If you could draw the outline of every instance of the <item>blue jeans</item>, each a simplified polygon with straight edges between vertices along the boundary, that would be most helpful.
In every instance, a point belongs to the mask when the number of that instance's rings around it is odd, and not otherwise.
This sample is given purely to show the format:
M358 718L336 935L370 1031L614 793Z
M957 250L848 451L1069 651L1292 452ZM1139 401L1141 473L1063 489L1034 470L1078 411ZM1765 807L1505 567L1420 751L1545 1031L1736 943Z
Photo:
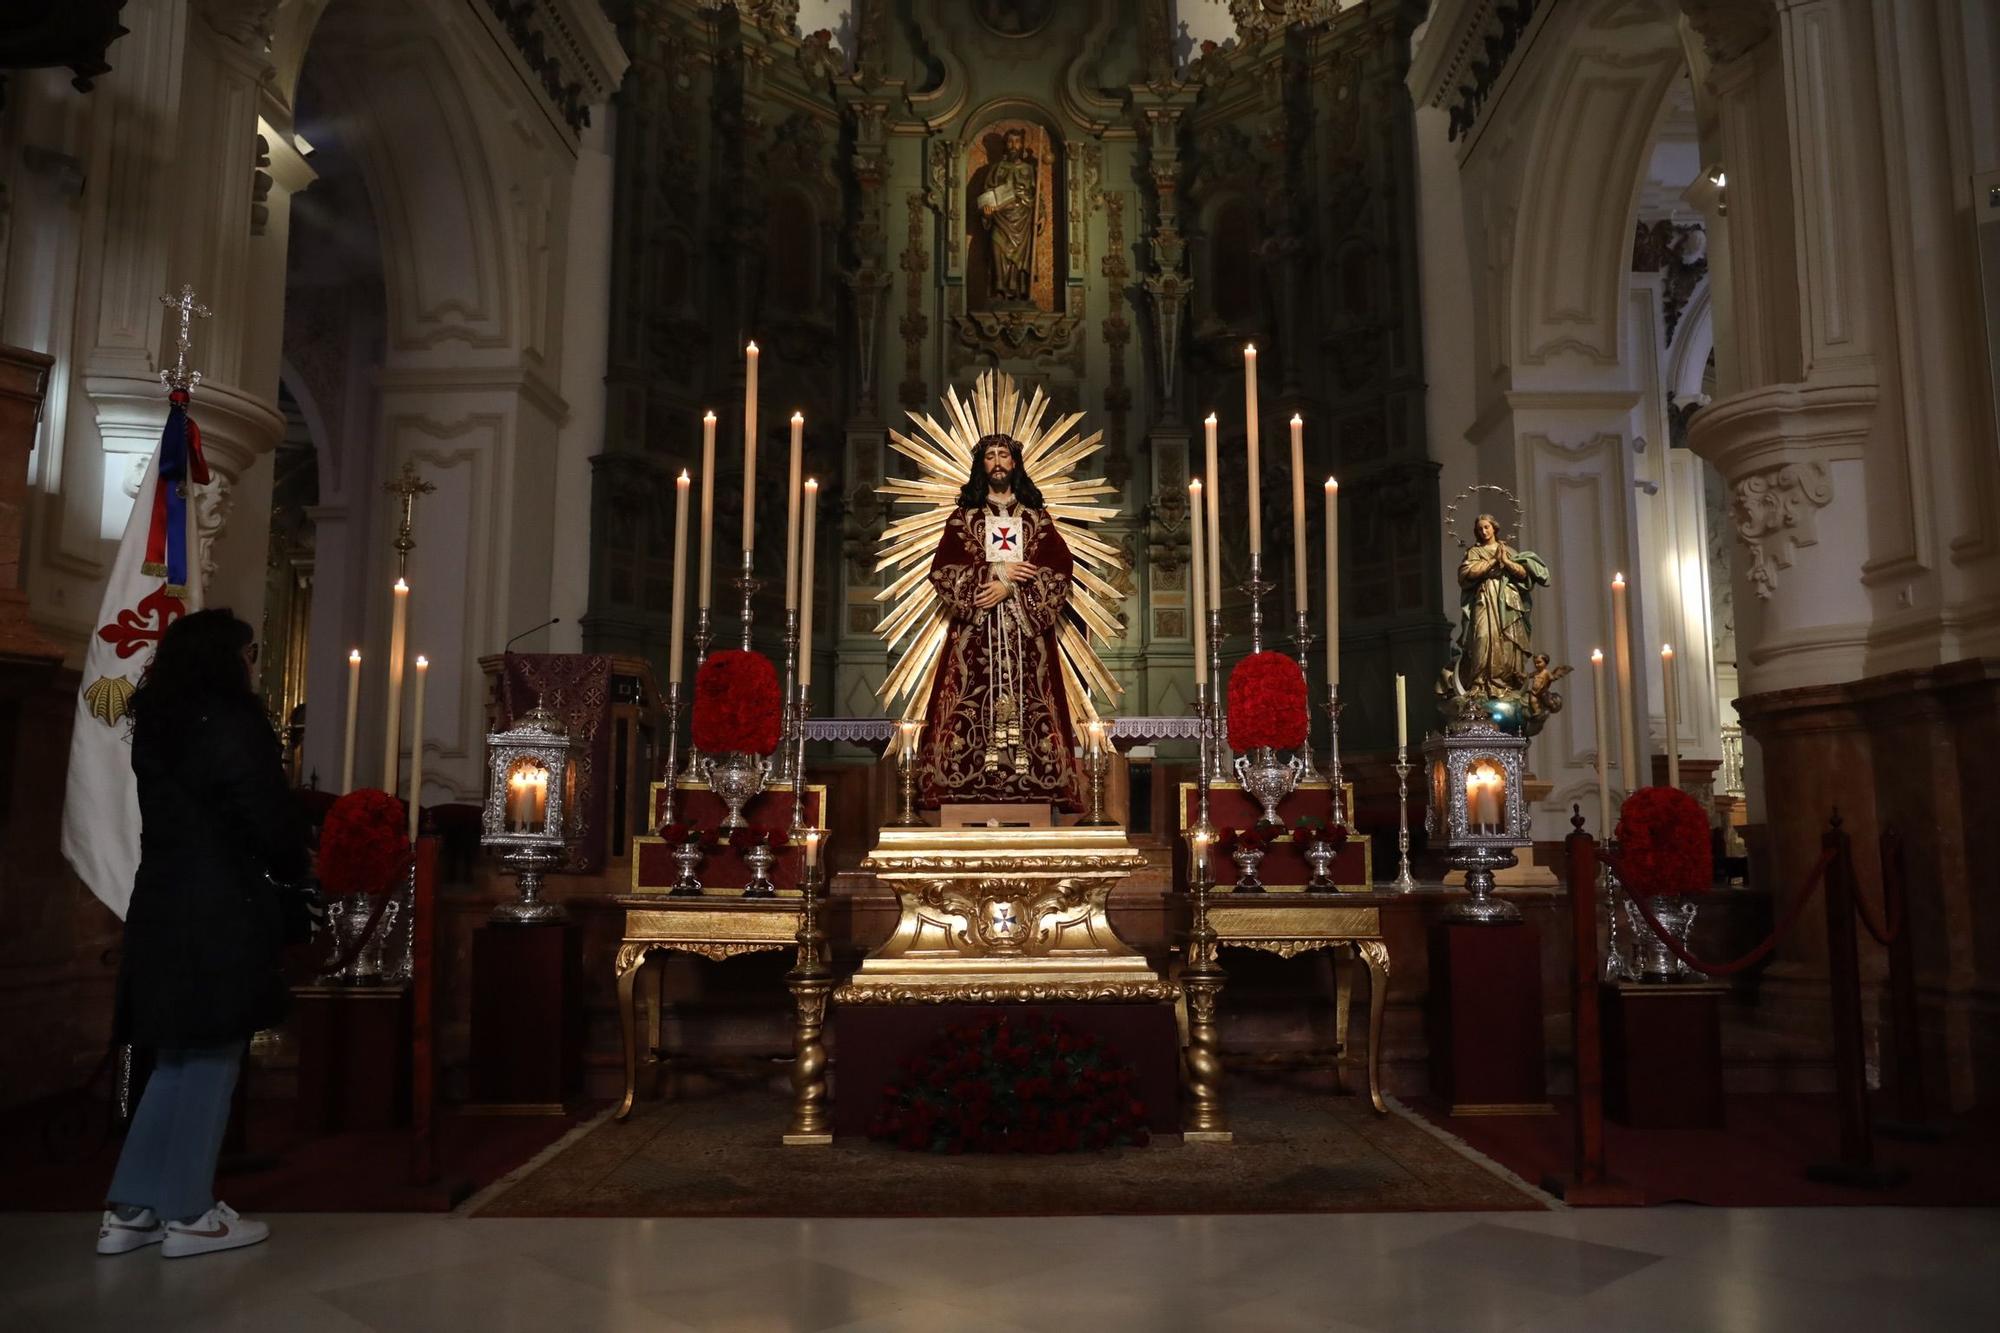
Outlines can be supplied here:
M240 1042L223 1046L161 1049L126 1138L108 1196L110 1204L152 1208L163 1221L183 1221L199 1218L214 1206L214 1175L230 1113L232 1096L244 1050Z

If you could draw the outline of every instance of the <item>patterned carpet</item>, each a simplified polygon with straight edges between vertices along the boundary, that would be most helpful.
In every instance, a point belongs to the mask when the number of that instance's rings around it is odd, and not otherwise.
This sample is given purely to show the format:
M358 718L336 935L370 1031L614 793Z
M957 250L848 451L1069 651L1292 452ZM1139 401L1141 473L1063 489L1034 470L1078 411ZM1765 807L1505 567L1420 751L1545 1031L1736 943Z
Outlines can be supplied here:
M786 1110L785 1095L765 1082L745 1082L668 1101L641 1101L627 1123L604 1120L474 1203L469 1211L487 1217L622 1216L880 1217L1244 1213L1539 1209L1544 1200L1415 1120L1398 1113L1375 1117L1362 1096L1334 1096L1296 1075L1243 1074L1226 1085L1234 1145L1185 1145L1176 1137L1161 1137L1142 1149L1044 1156L948 1156L909 1152L865 1141L838 1140L832 1148L784 1148L779 1142Z

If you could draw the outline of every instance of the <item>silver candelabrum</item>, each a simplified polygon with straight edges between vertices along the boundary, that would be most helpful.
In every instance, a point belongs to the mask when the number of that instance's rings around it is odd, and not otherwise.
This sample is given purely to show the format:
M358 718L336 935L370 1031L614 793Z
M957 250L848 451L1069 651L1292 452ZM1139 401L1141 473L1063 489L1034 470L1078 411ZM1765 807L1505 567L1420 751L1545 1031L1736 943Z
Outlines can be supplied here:
M698 680L701 666L705 663L712 640L713 631L712 614L709 607L703 606L698 609L695 637L696 654L695 675ZM703 755L693 743L692 726L690 720L690 740L685 761L678 780L682 785L704 781Z
M788 741L791 763L791 787L793 798L789 831L792 842L796 845L800 831L806 827L803 808L806 795L805 749L807 720L810 714L810 694L808 686L800 685L797 690L793 711L794 719L794 733Z
M1303 777L1304 761L1295 756L1287 760L1281 760L1275 747L1254 748L1249 755L1236 757L1234 767L1237 779L1243 791L1259 802L1262 808L1259 825L1281 827L1282 821L1277 812L1278 805L1295 791Z
M1325 707L1329 717L1331 810L1333 822L1344 827L1349 827L1349 813L1345 807L1344 776L1340 752L1340 718L1343 707L1340 697L1338 683L1330 683Z
M1406 893L1414 892L1418 887L1412 874L1409 853L1410 840L1408 810L1408 778L1412 767L1408 761L1406 744L1398 744L1396 755L1395 770L1398 776L1399 798L1399 823L1398 834L1399 872L1391 887L1397 892Z
M1207 756L1207 774L1210 784L1231 781L1226 733L1226 697L1222 672L1222 613L1219 604L1208 607L1209 626L1208 647L1210 659L1210 696Z
M1301 609L1296 612L1295 642L1302 681L1310 683L1310 651L1317 638L1311 631L1307 612ZM1302 761L1299 782L1305 784L1316 784L1327 779L1315 767L1310 722L1310 705L1308 701L1307 715L1308 721L1306 741L1300 752Z
M1211 773L1210 766L1214 706L1210 685L1204 682L1197 685L1198 757L1196 773L1197 777L1198 807L1196 823L1189 833L1204 835L1211 846L1214 842L1215 831L1210 812Z
M801 619L797 606L785 610L781 738L775 759L772 780L776 786L789 786L794 783L795 735L803 730L798 714L796 681L798 672Z
M741 649L749 652L753 647L754 597L763 585L763 581L754 576L753 551L746 550L742 553L741 572L733 582L740 595Z
M666 699L667 743L664 788L664 805L655 814L654 831L675 822L680 777L677 771L678 753L678 727L682 704L683 683L679 680L672 680L668 683Z

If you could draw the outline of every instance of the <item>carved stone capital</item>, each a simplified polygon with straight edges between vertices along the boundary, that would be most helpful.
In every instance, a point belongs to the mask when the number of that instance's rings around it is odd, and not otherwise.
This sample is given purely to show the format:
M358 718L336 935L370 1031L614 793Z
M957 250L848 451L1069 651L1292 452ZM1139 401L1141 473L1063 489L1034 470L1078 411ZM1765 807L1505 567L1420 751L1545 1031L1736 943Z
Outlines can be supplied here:
M1825 463L1810 461L1773 466L1738 478L1733 485L1736 530L1751 558L1749 577L1759 599L1768 599L1776 592L1776 570L1791 567L1797 547L1817 543L1815 514L1834 499L1829 470Z
M1717 66L1725 65L1750 52L1775 30L1775 15L1766 0L1680 0L1681 10L1702 40L1709 60Z

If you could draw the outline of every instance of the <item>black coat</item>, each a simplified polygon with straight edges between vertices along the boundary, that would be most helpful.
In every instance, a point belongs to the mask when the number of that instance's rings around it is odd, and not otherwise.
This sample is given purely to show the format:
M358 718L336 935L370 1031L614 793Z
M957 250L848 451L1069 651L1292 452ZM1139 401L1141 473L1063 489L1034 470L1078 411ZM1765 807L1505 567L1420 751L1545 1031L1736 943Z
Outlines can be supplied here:
M276 737L253 695L203 701L182 717L141 719L134 731L132 756L142 822L141 860L125 924L117 1023L120 1039L147 1048L218 1045L244 1040L283 1017L287 996L283 970L284 925L282 900L265 873L293 881L310 869L305 822L285 780Z

